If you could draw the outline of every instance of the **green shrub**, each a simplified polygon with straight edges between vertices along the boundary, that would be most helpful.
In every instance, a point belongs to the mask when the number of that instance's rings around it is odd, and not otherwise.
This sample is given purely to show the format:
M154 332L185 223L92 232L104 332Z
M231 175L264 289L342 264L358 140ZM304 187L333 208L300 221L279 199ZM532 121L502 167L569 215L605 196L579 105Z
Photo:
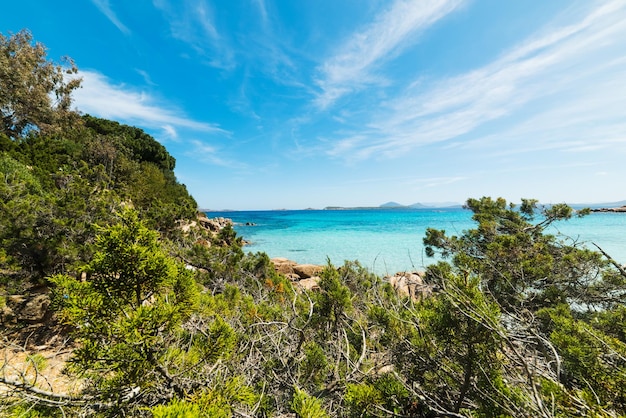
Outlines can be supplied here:
M320 400L297 388L296 387L291 403L291 408L293 412L295 412L298 418L328 418L329 416L324 409Z

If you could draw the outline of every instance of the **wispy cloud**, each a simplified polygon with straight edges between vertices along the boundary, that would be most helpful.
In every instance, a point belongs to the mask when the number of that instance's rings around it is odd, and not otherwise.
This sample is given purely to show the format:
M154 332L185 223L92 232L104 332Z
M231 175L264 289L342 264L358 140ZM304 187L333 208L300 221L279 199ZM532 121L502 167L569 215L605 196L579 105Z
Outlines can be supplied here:
M126 35L130 34L130 30L120 21L116 14L112 9L109 0L91 0L92 2L100 11L102 13L123 33Z
M135 69L136 72L143 78L145 83L148 85L152 86L156 86L156 83L153 82L149 74L144 70L139 69Z
M173 2L169 0L154 0L153 5L162 12L170 26L171 36L187 44L198 54L207 59L207 63L214 67L225 69L232 69L235 65L233 53L229 46L229 41L218 31L214 10L206 0L184 0L180 2Z
M188 156L208 164L220 166L232 169L244 170L247 169L247 165L241 161L223 158L220 154L219 150L216 146L208 144L199 140L190 140L191 149L185 154Z
M297 91L304 97L309 97L313 89L301 79L300 70L302 55L307 54L302 49L301 45L296 46L292 45L292 36L286 36L284 25L275 10L275 4L268 4L263 0L250 0L257 11L246 27L245 35L237 35L238 47L237 55L246 66L246 78L252 73L260 72L264 76L269 77L272 82L279 85L292 87L291 93Z
M120 84L115 84L102 74L92 71L81 71L79 75L83 79L81 88L74 92L74 99L78 110L100 117L134 123L146 127L163 129L172 136L176 138L176 128L184 128L199 131L226 135L230 134L215 124L196 121L187 117L182 111L159 101L155 98L136 89Z
M174 127L170 125L164 125L162 128L165 137L169 139L176 140L178 140L178 133Z
M361 89L366 85L380 83L382 78L373 71L377 66L394 57L405 47L416 41L416 35L446 15L458 8L464 2L460 0L428 0L417 2L409 0L396 0L390 8L380 15L378 19L360 31L356 32L338 48L337 53L324 62L318 69L320 76L317 82L321 92L316 99L316 104L322 108L328 107L341 97L351 92Z
M259 11L260 16L263 23L263 24L267 24L269 19L266 5L265 0L252 0L253 3L255 3Z
M535 112L519 120L511 122L508 126L493 133L485 134L461 141L447 142L450 149L460 148L472 152L484 153L491 149L490 155L499 156L546 151L573 151L610 148L617 152L621 149L626 151L626 122L623 118L623 109L626 105L626 87L623 82L626 72L626 58L615 61L604 62L602 69L597 68L588 76L592 80L580 80L566 92L562 92L544 104L534 106Z
M473 134L479 141L503 148L507 137L511 139L527 132L542 133L540 140L545 139L546 132L553 134L552 142L562 140L561 146L583 138L608 139L626 136L623 121L623 110L626 106L626 87L623 82L626 72L623 44L626 38L626 4L621 1L605 2L566 25L548 27L528 40L513 48L486 66L458 76L426 83L414 82L407 87L407 92L401 96L381 103L376 112L368 115L371 121L365 129L343 137L329 150L330 154L362 159L382 155L390 157L401 155L416 147L444 141L466 141L472 139L463 137L503 117L512 118L485 141L485 134Z
M262 119L255 111L252 105L252 101L248 98L247 90L248 86L246 77L242 83L239 88L237 94L227 102L228 106L234 111L252 118L257 121L261 121Z
M414 179L408 182L409 186L414 190L420 190L425 188L429 188L440 187L452 184L457 182L462 181L468 180L468 177L462 176L452 176L450 177L440 177L424 178Z

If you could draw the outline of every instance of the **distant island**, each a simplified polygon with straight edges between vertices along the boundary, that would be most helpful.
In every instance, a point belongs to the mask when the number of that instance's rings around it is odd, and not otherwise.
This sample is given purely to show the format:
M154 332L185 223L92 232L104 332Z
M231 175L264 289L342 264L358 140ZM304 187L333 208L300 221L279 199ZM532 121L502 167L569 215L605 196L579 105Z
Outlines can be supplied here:
M459 209L464 207L464 205L456 202L415 203L410 205L403 205L394 201L390 201L377 206L354 207L328 206L323 209L326 210L373 210L388 209L393 210L398 209L402 210L411 209ZM579 203L567 204L575 209L589 208L593 212L607 212L626 213L626 201L618 201L620 202L602 203ZM540 206L551 207L552 203L547 203L545 204L539 204Z
M606 207L598 208L594 208L590 210L593 212L605 212L622 213L626 213L626 205L618 207L612 207L608 208Z
M374 210L387 209L391 210L404 209L443 209L462 208L464 205L454 202L432 203L415 203L411 205L403 205L396 202L388 202L377 206L365 206L353 207L331 206L324 207L324 210Z
M593 212L626 212L626 200L616 202L594 203L585 203L587 204L579 203L573 203L567 204L571 207L575 209L585 208L589 208Z
M422 203L420 202L409 205L404 205L398 202L390 201L377 206L327 206L321 209L310 207L303 209L273 209L270 211L305 210L303 211L326 210L378 210L382 209L397 210L430 209L460 209L464 207L463 203L453 202L434 202ZM626 200L624 201L605 203L568 203L566 204L574 209L588 208L593 212L626 212ZM239 212L248 210L222 209L199 209L201 213L214 212ZM552 206L552 203L539 203L539 206L548 207Z

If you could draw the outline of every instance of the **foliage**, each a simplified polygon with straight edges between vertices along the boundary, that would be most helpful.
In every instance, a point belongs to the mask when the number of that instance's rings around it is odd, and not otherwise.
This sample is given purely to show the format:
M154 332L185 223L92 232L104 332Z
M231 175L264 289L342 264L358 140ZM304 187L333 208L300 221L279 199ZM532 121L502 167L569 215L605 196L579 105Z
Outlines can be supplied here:
M218 385L214 388L194 396L189 400L182 400L174 399L168 404L150 408L154 418L183 417L196 417L201 416L221 418L227 418L233 416L234 410L234 406L239 404L250 406L256 402L256 397L249 387L243 384L241 378L233 378L226 382Z
M619 270L612 269L602 255L576 244L570 245L543 231L555 221L569 219L573 214L572 209L564 205L557 205L543 210L537 223L531 223L537 216L536 200L523 200L519 209L501 199L469 199L467 207L474 212L477 228L465 232L459 237L447 237L444 231L429 230L423 242L452 262L436 264L428 269L427 278L442 287L445 295L423 305L438 304L453 296L454 303L439 313L458 311L452 339L467 344L482 336L494 341L473 352L476 364L486 379L480 388L480 375L470 380L476 391L467 406L470 410L487 414L502 413L518 416L530 413L534 416L566 416L583 411L588 415L609 416L626 413L622 390L626 370L623 334L618 327L608 325L607 318L619 318L623 312L626 276ZM460 298L450 285L458 289L459 279L464 283L473 283L473 301ZM470 321L491 332L482 333L476 328L459 338L459 326ZM430 350L419 349L414 358L429 358L423 354ZM437 353L448 344L439 342L433 346ZM439 402L438 406L450 411L462 411ZM512 383L521 381L526 383L513 389ZM436 329L421 335L437 335ZM495 307L485 311L480 305ZM450 353L443 351L445 359L450 358ZM436 364L446 364L441 358ZM420 346L415 342L411 348Z
M63 66L47 60L45 46L34 42L30 33L24 30L10 36L0 35L0 165L4 177L0 180L1 208L0 216L1 268L6 272L1 281L5 287L18 291L32 283L40 283L48 276L56 274L78 274L78 266L90 258L95 235L94 224L107 225L112 221L112 213L120 209L122 201L135 207L144 221L170 238L177 236L179 221L197 218L197 205L184 186L177 181L173 172L175 160L162 145L141 129L89 116L80 116L70 109L72 92L81 85L75 74L78 70L68 58Z
M21 163L5 154L0 159L4 175L0 185L0 193L3 199L0 205L3 216L0 226L0 240L7 255L6 267L31 279L36 282L51 274L71 271L76 263L88 257L95 232L92 225L95 220L105 223L109 221L112 209L117 207L118 201L114 194L100 194L88 177L92 171L82 165L84 176L73 174L64 175L63 188L47 188L38 178L31 167Z
M161 170L173 170L175 166L175 159L167 152L166 148L149 135L139 128L121 124L117 122L98 118L86 114L83 118L85 126L97 134L98 138L112 138L116 140L118 144L115 148L117 148L131 160L141 163L151 163Z
M506 312L522 307L533 310L558 303L581 304L598 304L603 300L594 298L595 294L586 292L598 284L598 279L607 263L601 260L601 255L580 246L565 245L554 236L542 232L555 221L569 219L572 215L572 209L563 205L556 205L543 211L543 219L536 224L530 223L536 216L536 201L524 199L519 211L512 204L508 208L505 199L468 199L467 207L474 212L473 218L478 224L478 228L467 231L460 237L445 235L445 231L428 229L424 241L428 253L433 255L436 249L445 258L451 258L452 264L465 274L475 274L481 277L481 286L496 299Z
M57 318L70 330L74 351L66 372L83 383L80 393L63 394L36 385L26 377L46 367L42 355L30 355L20 381L5 373L0 376L4 397L0 405L2 416L169 416L430 417L438 416L507 417L626 416L626 271L608 255L550 234L552 224L589 213L561 204L540 208L536 200L523 199L518 206L501 199L468 199L466 208L472 211L476 227L453 237L441 230L429 229L424 239L428 255L441 257L422 274L429 293L419 298L398 297L391 285L353 261L338 267L328 264L317 279L318 288L309 292L276 271L267 254L245 252L244 242L230 226L213 233L197 224L196 202L173 174L175 161L163 146L139 128L69 112L70 93L80 82L64 78L63 68L46 61L44 47L33 43L28 31L0 40L0 108L3 120L0 129L0 285L4 292L23 292L34 283L52 285Z
M65 417L64 413L62 408L44 405L23 405L19 404L9 408L6 412L6 418L61 418Z
M32 35L25 29L9 37L0 34L0 132L12 138L16 138L34 130L48 133L57 131L71 120L71 92L80 86L80 79L68 77L78 71L71 60L66 60L66 68L47 60L45 47L38 43L33 44Z
M159 246L157 233L147 228L138 219L135 211L127 210L120 214L120 223L102 230L96 241L96 251L87 268L88 278L85 282L63 275L52 278L63 321L75 328L74 334L81 346L74 351L72 370L87 378L99 396L110 402L120 403L128 393L141 395L141 402L147 402L172 391L180 396L184 393L180 383L171 375L166 366L167 355L171 354L170 344L177 339L177 331L181 323L191 316L197 301L197 289L189 271L169 257Z
M365 382L357 384L348 384L345 393L345 399L348 409L349 416L366 418L382 416L406 416L417 412L415 406L410 400L409 392L401 381L391 374L387 374L380 376L372 377Z
M594 326L596 321L588 322L575 318L569 307L563 305L553 308L548 308L537 313L543 321L544 329L548 333L550 340L557 348L561 356L562 370L561 382L567 387L575 387L586 401L586 407L597 413L608 407L626 411L626 396L623 390L626 384L626 341L609 336Z
M351 293L347 286L342 283L338 272L330 264L323 272L319 284L320 292L313 295L314 308L313 313L313 324L317 325L327 333L338 330L339 323L352 308L351 297Z
M78 345L70 370L88 383L82 396L90 396L92 408L80 407L76 412L164 416L279 416L292 412L299 416L424 417L443 416L570 416L584 410L587 415L610 416L626 412L621 389L626 382L624 330L619 324L625 308L616 302L624 290L622 277L592 252L570 247L543 233L549 214L532 225L528 204L524 211L483 200L484 205L474 206L479 227L457 238L431 232L426 238L452 260L431 265L424 274L429 284L437 284L437 293L419 302L397 297L390 287L353 261L336 268L329 263L321 274L318 291L298 291L288 279L275 272L266 254L245 254L233 229L226 228L213 237L189 246L182 240L174 252L195 268L195 284L190 271L173 261L164 249L174 250L174 242L164 240L131 210L121 212L116 222L99 229L85 281L58 275L52 279L63 319L73 326ZM497 262L504 274L521 266L532 277L529 263L541 264L547 257L549 266L569 266L569 275L558 276L561 299L582 303L550 305L545 295L556 287L510 287L495 283ZM573 293L567 276L596 270L596 280L579 280ZM502 245L517 255L504 263ZM600 299L598 289L610 289L610 298ZM534 259L520 253L534 248ZM205 291L198 294L196 285L203 284ZM558 216L568 212L559 208Z
M310 396L305 392L297 388L296 388L291 405L292 410L295 412L297 417L302 418L327 418L328 414L324 410L320 401L314 397Z
M410 318L414 325L409 334L410 338L394 349L402 351L397 356L397 362L408 382L419 388L422 396L430 398L435 410L459 413L464 409L471 409L480 414L495 416L510 414L514 415L515 409L502 408L511 389L505 385L500 387L496 382L502 382L503 367L501 318L498 306L487 296L480 291L476 277L459 277L443 264L431 268L430 273L439 275L439 280L445 287L440 297L428 299L413 309Z

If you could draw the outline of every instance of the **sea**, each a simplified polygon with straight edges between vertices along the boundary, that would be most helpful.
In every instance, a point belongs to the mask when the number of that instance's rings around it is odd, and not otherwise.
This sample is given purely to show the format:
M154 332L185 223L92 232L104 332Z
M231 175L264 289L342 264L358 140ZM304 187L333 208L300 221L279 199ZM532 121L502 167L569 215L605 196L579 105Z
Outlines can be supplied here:
M235 231L249 243L243 248L247 252L265 252L270 258L283 257L302 264L325 265L329 262L336 266L342 265L345 260L359 261L362 266L379 275L385 275L403 271L419 271L438 260L426 257L423 242L427 228L444 229L448 235L460 235L466 230L474 228L476 224L471 218L473 212L460 208L445 208L441 209L353 209L331 210L298 210L207 212L208 217L225 217L233 220ZM587 216L558 222L549 228L547 232L570 244L577 243L595 249L593 243L598 245L613 258L622 264L626 263L626 213L612 213L594 212Z

